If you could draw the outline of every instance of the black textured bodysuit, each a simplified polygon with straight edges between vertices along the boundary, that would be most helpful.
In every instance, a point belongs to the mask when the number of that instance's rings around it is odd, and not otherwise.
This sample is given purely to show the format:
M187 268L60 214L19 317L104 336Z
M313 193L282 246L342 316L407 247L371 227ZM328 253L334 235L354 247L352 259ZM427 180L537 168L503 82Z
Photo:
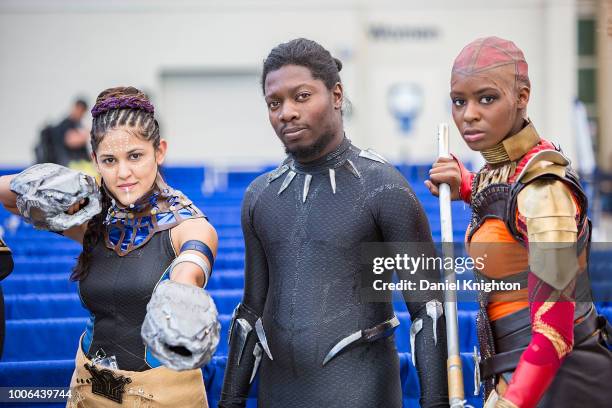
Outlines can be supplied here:
M85 279L79 282L79 292L83 303L90 313L91 318L82 341L83 352L91 359L98 355L115 356L119 369L131 371L143 371L159 366L159 362L147 353L140 334L146 311L146 307L156 286L162 277L165 270L176 256L172 247L169 230L156 233L147 244L122 257L107 248L102 240L95 246L90 271Z
M370 151L361 151L344 138L343 143L326 157L305 165L288 158L278 169L257 178L247 189L242 208L242 221L246 250L244 297L236 312L236 317L242 317L254 327L256 319L261 316L268 348L273 360L264 351L259 368L258 406L268 408L343 408L402 407L402 399L398 355L393 335L347 348L323 365L326 355L339 340L357 331L370 328L394 316L391 302L360 302L360 244L368 242L432 242L431 234L424 211L405 179L395 168ZM421 405L428 407L447 406L445 322L443 318L438 320L438 344L434 345L432 324L426 314L424 302L407 302L412 319L423 318L423 328L416 338L417 357L421 387ZM254 328L243 346L233 331L219 408L244 407L256 361L253 351L259 339Z

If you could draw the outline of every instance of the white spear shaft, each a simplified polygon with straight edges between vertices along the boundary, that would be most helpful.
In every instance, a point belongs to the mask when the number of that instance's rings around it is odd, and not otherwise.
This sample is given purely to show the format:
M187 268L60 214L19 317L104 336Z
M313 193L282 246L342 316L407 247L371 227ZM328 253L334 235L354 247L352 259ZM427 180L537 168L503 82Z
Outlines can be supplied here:
M464 408L464 389L462 367L459 348L456 292L451 288L456 287L456 276L453 269L446 269L444 273L446 284L444 308L446 319L447 346L448 356L447 364L449 397L450 408ZM449 184L439 184L440 216L443 254L444 258L453 257L453 235L451 205L451 193ZM449 151L448 124L442 122L438 127L438 139L439 157L450 158Z

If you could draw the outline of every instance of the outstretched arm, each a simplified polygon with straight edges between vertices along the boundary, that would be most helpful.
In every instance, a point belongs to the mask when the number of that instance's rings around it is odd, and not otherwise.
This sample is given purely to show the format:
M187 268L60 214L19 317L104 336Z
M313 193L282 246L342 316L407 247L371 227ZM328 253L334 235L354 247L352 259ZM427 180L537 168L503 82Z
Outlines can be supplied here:
M18 195L11 190L11 183L19 174L13 174L0 177L0 203L10 212L23 217L18 207L17 202ZM64 229L61 234L78 242L81 244L87 228L88 221L86 219L83 223ZM68 215L73 215L82 209L86 204L86 200L82 199L80 201L75 203L64 211Z
M10 190L10 183L16 174L0 176L0 203L10 212L17 215L21 215L20 214L17 208L16 201L17 195Z
M164 365L175 370L186 370L198 368L210 361L218 345L221 325L218 321L218 313L212 299L206 290L202 290L211 274L217 247L217 237L214 229L205 218L193 218L185 221L172 229L172 245L179 254L168 267L165 273L169 274L169 279L164 279L157 285L147 306L147 312L141 330L141 336L149 351Z

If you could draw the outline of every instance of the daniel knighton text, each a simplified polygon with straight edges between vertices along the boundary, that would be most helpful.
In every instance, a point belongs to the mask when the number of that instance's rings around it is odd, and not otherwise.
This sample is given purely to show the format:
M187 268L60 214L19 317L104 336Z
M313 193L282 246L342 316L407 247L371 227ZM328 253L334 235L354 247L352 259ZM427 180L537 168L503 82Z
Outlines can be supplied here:
M373 289L377 291L421 291L432 290L447 291L452 290L457 291L461 290L468 291L483 291L485 292L521 290L521 283L511 283L502 281L466 280L451 282L446 281L442 282L432 282L426 279L422 279L417 281L401 280L397 282L385 282L382 280L373 280Z

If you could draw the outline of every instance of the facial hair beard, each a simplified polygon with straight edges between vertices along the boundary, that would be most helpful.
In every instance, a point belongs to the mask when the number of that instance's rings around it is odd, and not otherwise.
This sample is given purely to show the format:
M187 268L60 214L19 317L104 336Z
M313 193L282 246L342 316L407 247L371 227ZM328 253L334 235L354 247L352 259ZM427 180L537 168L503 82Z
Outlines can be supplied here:
M331 132L326 132L313 144L311 146L301 147L297 147L290 150L285 144L285 152L294 156L296 160L300 161L310 159L314 157L318 157L322 151L324 151L334 138L334 134Z

